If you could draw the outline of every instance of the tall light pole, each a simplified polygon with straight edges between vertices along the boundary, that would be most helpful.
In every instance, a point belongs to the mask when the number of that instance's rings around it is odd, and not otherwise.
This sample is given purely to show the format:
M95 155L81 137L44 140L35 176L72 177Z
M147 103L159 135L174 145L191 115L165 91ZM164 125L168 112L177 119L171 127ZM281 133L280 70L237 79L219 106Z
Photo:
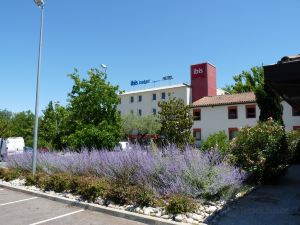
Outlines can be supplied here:
M39 92L40 72L41 61L42 51L42 37L43 29L44 9L44 1L42 0L34 0L35 4L40 8L41 12L40 34L39 50L38 59L37 77L36 88L36 93L35 110L35 114L34 133L33 154L32 155L32 173L35 174L36 170L37 152L38 132L38 120L39 100Z

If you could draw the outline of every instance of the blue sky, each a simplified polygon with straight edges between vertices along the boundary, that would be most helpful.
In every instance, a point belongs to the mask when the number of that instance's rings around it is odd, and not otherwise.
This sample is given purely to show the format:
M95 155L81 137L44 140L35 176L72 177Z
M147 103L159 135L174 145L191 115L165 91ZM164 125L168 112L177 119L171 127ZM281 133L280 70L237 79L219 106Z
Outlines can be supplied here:
M45 107L50 100L59 100L62 104L66 104L67 94L71 89L73 83L67 76L76 66L84 78L89 68L99 67L101 63L107 64L109 81L120 86L124 90L131 90L130 81L147 79L156 80L165 75L173 75L174 79L173 83L189 81L189 65L207 61L217 66L217 83L219 88L232 83L232 76L255 65L276 63L282 56L300 53L299 47L300 43L299 14L300 0L253 0L249 1L233 0L211 0L207 1L195 0L134 0L120 1L112 0L108 1L96 0L46 0L43 57L41 76L41 110ZM0 109L7 109L15 112L34 109L39 29L39 12L32 0L4 1L0 1L0 74L1 82L0 95Z

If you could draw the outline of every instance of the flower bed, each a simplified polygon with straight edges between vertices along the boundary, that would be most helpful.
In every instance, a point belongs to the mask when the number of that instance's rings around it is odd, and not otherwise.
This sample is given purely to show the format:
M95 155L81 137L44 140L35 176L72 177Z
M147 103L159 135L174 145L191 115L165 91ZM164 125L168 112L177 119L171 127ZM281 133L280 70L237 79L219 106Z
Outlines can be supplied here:
M18 184L32 186L43 191L53 191L72 198L76 198L83 201L95 202L99 204L169 219L173 219L177 221L194 223L203 221L216 211L222 208L225 203L240 190L245 174L235 167L228 164L226 159L216 151L204 152L188 148L183 152L172 146L157 152L141 150L138 146L131 150L123 152L95 151L83 151L79 153L44 153L38 155L37 163L38 173L34 176L30 174L31 164L31 154L14 155L8 158L8 165L10 171L2 172L1 178L7 181L19 178Z

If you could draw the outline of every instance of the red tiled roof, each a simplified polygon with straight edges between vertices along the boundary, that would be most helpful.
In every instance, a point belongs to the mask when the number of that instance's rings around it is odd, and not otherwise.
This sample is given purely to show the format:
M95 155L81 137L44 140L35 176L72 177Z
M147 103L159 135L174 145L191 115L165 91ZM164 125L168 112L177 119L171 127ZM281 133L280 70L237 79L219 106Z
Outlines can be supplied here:
M243 93L227 95L210 96L204 97L192 103L192 107L215 106L220 105L228 105L237 104L248 103L252 103L256 102L256 98L254 93L252 92L245 92L247 93Z

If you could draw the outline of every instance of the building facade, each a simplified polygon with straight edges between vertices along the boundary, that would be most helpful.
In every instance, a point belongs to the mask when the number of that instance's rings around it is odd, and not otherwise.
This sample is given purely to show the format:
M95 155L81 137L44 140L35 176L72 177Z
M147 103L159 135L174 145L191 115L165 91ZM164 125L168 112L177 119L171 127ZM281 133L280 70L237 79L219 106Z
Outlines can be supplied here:
M136 91L126 92L120 95L121 102L118 109L122 115L133 114L143 116L151 114L157 114L159 111L158 102L167 100L171 97L182 98L186 105L190 105L194 121L192 131L197 144L206 139L211 134L224 130L230 140L234 138L238 130L246 126L255 126L259 119L260 110L256 103L256 98L253 92L239 94L227 95L221 89L217 89L216 84L216 69L214 65L207 63L191 65L191 72L190 76L191 84L181 84L147 89ZM300 129L300 112L296 111L287 103L283 101L283 118L286 131Z

